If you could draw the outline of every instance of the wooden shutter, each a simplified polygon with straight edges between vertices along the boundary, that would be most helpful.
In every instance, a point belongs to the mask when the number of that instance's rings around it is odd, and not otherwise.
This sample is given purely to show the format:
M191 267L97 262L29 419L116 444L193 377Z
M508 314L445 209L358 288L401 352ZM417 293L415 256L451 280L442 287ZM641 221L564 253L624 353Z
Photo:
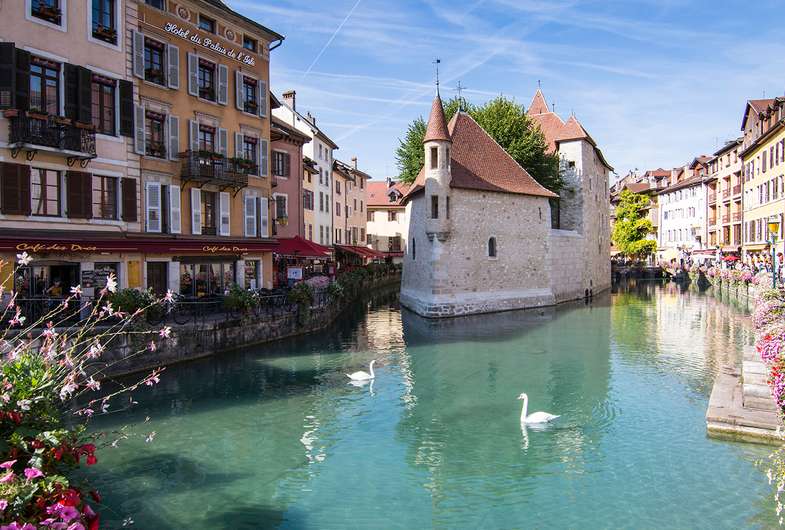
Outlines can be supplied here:
M244 137L242 133L238 133L234 133L235 145L235 156L238 158L243 158L244 155L243 150L243 145Z
M146 232L161 233L161 184L157 182L148 182L145 186Z
M256 196L247 193L244 197L244 235L247 237L256 237L257 233L256 223L257 219L257 214L256 209L257 203Z
M144 155L146 151L145 141L146 143L145 128L145 109L140 105L135 105L134 115L135 113L134 127L135 131L134 140L134 152L140 155Z
M79 94L78 121L87 124L92 124L92 73L89 69L79 66Z
M268 167L269 147L268 140L264 139L259 139L259 147L260 151L259 162L259 175L265 177L263 176L268 176Z
M4 214L23 215L31 215L30 178L30 166L4 162L0 162L0 182L2 197L0 208Z
M131 81L119 80L119 104L120 118L120 134L130 138L134 138L134 113L133 84Z
M16 80L15 84L16 92L16 98L14 107L19 110L28 110L30 97L29 95L30 89L30 52L16 48Z
M199 125L197 121L193 120L189 120L189 142L190 150L195 151L199 150L199 138L198 140Z
M269 206L267 197L260 197L258 206L259 210L260 224L260 237L269 237Z
M137 183L136 179L127 177L122 179L121 183L122 209L122 220L126 222L137 222L138 218L137 213Z
M258 95L259 103L259 115L262 117L266 117L267 115L268 100L267 85L265 81L259 80L258 85L259 97Z
M168 143L167 147L169 151L169 158L172 160L178 160L180 146L179 133L180 135L179 124L179 118L171 114L168 118Z
M235 76L235 82L236 108L241 111L244 110L244 103L243 76L242 72L238 70Z
M172 44L167 45L167 83L169 88L175 89L179 89L180 85L179 80L179 48Z
M218 89L217 100L219 104L226 105L228 101L228 80L229 74L228 67L222 64L218 64Z
M171 185L169 187L169 217L170 221L169 226L170 233L175 234L181 234L181 191L179 186Z
M198 188L191 188L190 192L191 198L191 218L192 234L196 234L198 235L202 233L201 226L202 222L201 215L201 190Z
M138 31L132 30L133 62L133 75L144 80L145 76L144 44L144 35Z
M0 42L0 108L14 108L16 74L15 69L15 45L11 42Z
M223 128L218 128L218 152L224 156L228 158L228 134L227 129Z
M80 79L79 74L80 67L69 63L64 63L64 89L65 103L64 101L65 116L70 119L75 120L79 120L79 99L80 95L79 84Z
M230 236L230 213L231 203L230 194L227 192L219 192L219 235L224 236Z
M92 217L92 175L88 173L73 171L66 171L66 180L67 214L69 218L75 218L88 219Z
M290 171L290 163L291 157L289 153L282 153L283 157L283 169L282 173L284 177L288 178L291 176Z
M187 53L188 71L188 92L190 95L197 96L199 95L198 86L198 55L191 53Z

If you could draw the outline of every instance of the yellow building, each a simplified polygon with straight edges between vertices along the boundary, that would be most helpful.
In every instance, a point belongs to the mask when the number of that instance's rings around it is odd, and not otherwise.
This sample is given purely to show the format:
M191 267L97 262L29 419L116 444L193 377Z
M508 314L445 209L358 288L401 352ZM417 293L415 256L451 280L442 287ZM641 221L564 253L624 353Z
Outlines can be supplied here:
M742 219L743 215L742 202L742 160L739 154L743 138L725 143L723 147L716 151L713 158L709 164L709 176L706 181L707 187L707 246L710 250L719 248L724 253L735 253L742 245Z
M785 97L766 100L750 100L747 105L742 124L744 135L741 154L744 175L743 192L743 250L745 258L765 252L770 252L767 221L774 216L780 223L780 232L777 236L777 251L782 253L783 226L782 222L785 209L785 190L783 179L785 172L785 126L782 121L785 116Z

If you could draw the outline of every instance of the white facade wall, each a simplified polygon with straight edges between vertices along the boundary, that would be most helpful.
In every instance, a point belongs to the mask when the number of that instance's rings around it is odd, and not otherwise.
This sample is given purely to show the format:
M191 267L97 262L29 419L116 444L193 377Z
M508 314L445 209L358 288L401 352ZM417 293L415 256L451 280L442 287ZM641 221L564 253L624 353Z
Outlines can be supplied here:
M668 255L673 256L673 251L683 248L690 250L699 250L704 244L701 240L705 232L706 222L706 201L707 193L705 183L696 183L695 185L663 193L659 197L659 209L658 258L663 259Z

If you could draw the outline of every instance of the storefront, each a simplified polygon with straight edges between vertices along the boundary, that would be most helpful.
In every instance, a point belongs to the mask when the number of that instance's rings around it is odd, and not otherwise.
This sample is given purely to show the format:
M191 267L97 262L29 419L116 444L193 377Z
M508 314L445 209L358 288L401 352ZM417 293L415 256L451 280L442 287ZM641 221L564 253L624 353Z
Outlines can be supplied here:
M289 286L299 281L315 276L335 276L335 265L330 248L312 242L298 236L290 238L283 238L278 240L279 246L274 252L274 284L276 288Z
M380 263L385 261L385 257L384 253L370 248L360 246L340 245L334 245L336 252L336 261L338 265L338 272L344 272L353 268L365 266L371 263Z

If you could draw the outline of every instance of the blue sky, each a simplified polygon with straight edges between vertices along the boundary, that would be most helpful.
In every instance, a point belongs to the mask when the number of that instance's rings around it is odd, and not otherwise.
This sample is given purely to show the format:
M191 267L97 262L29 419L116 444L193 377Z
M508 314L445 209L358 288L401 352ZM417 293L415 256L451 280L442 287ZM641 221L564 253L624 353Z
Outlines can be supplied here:
M674 167L687 162L697 155L714 151L724 140L738 137L745 99L785 94L785 43L777 31L784 16L782 1L728 2L695 2L672 0L465 0L330 0L292 1L226 0L231 7L286 36L283 45L271 53L271 89L278 95L288 89L296 89L298 110L314 113L321 128L341 146L336 157L346 161L358 155L360 167L377 179L398 174L393 153L411 120L427 113L434 93L433 58L441 58L442 96L452 96L458 80L466 88L465 97L478 104L501 93L528 105L540 79L545 96L564 119L573 111L620 175L634 168Z

